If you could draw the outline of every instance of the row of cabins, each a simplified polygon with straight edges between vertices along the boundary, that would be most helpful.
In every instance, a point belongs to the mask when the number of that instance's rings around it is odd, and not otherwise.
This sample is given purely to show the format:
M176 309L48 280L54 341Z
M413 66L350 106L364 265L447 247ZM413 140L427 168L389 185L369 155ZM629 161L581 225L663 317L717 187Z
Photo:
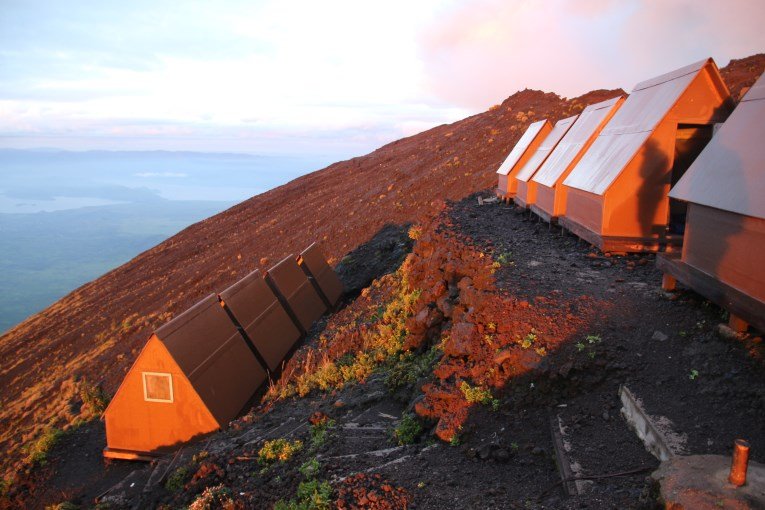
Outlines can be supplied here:
M765 120L765 78L761 77L736 106L713 60L707 59L638 84L627 98L619 97L588 106L577 116L565 118L552 125L547 119L532 123L498 170L498 197L528 209L547 222L556 223L605 252L636 252L659 251L657 266L665 273L663 288L672 289L678 280L731 312L731 325L740 332L750 324L765 332L765 184L765 146L762 142Z
M316 245L312 244L297 257L290 255L263 274L257 269L219 294L211 294L154 332L128 372L105 412L107 445L103 452L105 457L123 459L146 459L222 428L246 409L258 391L280 367L300 339L327 310L335 307L343 293L343 285Z

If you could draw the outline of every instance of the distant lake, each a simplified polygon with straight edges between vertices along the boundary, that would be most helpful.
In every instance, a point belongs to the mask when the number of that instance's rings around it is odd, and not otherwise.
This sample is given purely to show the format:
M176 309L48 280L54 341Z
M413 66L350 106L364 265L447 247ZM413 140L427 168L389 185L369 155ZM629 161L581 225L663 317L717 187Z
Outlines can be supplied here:
M25 318L43 309L79 286L124 263L191 224L215 214L237 203L327 165L339 158L328 156L289 157L181 152L72 152L49 150L32 151L0 149L0 334Z

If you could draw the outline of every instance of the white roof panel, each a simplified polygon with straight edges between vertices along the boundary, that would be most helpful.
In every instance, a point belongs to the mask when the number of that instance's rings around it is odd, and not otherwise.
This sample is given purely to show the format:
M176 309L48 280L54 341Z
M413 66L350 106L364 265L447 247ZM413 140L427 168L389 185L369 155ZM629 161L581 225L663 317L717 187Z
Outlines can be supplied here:
M765 131L765 75L762 75L734 111L671 191L670 197L748 216L765 219L765 146L763 135Z
M712 60L708 59L638 84L633 91L574 169L564 181L565 185L596 194L603 194L618 177L624 168L633 158L652 132L675 104L696 76Z
M531 144L545 124L549 121L545 119L531 124L516 144L505 160L498 169L496 173L504 175L508 175L511 170L517 163Z
M614 98L595 104L587 106L582 112L577 120L549 157L545 161L533 177L533 181L552 188L579 154L583 148L595 134L604 121L614 109L619 107L622 95Z
M537 170L554 150L560 141L567 133L578 117L577 115L558 121L550 132L524 166L516 176L518 180L528 182Z

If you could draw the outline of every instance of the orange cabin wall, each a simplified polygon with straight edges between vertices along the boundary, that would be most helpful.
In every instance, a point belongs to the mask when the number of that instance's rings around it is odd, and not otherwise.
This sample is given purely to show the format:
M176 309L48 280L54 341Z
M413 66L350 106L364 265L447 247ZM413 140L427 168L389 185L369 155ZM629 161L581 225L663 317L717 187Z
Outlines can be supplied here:
M154 334L147 343L123 381L105 413L107 446L111 449L150 453L187 441L196 436L212 432L220 428L218 424L160 340ZM172 377L174 403L145 401L144 396L142 372L170 373Z
M567 201L569 188L565 186L560 182L551 190L554 195L554 201L553 216L559 217L566 215L567 205Z
M603 120L591 137L587 141L579 152L556 181L553 188L549 188L541 184L537 183L537 205L539 206L541 200L545 200L544 210L553 217L558 217L566 215L567 201L568 192L570 188L562 184L594 143L602 131L621 106L624 104L625 100L623 97L618 106L612 109L608 115ZM546 194L551 193L553 197L551 198L546 197L542 199L542 193Z
M527 207L528 206L536 203L536 199L537 192L537 187L536 183L530 180L528 181L521 181L516 179L518 186L517 196L521 198Z
M682 257L684 262L760 301L765 303L765 266L761 247L765 246L765 220L738 214L693 203L689 203Z
M498 189L499 193L503 196L507 195L508 191L507 186L508 181L508 177L505 175L501 174L497 174L498 176Z
M554 211L555 205L554 201L555 199L555 190L544 185L537 183L537 187L536 206L551 216L557 216Z
M665 231L668 218L668 196L670 185L675 143L676 123L669 120L663 120L604 195L604 204L602 234L608 236L641 237L651 237L661 234Z
M678 101L659 124L632 160L623 170L605 193L605 199L602 232L603 236L638 237L653 237L664 233L669 217L669 193L671 181L671 170L674 162L677 124L710 124L724 121L732 110L732 103L726 91L706 72L701 72L691 83Z
M565 216L574 222L584 227L597 234L601 234L603 210L603 197L598 195L575 188L567 187L568 203L567 210Z
M546 123L539 132L518 161L509 172L507 176L498 174L499 180L498 188L504 196L512 196L516 194L518 189L518 179L515 177L518 173L525 165L548 135L552 129L552 124Z

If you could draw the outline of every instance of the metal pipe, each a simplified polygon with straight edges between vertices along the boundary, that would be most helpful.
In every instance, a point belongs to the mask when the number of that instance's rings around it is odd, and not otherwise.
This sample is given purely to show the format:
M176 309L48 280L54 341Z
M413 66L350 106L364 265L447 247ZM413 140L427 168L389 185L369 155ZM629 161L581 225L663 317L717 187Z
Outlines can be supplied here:
M734 448L730 473L728 478L729 482L738 487L743 486L746 482L746 478L748 465L749 451L749 442L743 439L736 439L734 443Z

